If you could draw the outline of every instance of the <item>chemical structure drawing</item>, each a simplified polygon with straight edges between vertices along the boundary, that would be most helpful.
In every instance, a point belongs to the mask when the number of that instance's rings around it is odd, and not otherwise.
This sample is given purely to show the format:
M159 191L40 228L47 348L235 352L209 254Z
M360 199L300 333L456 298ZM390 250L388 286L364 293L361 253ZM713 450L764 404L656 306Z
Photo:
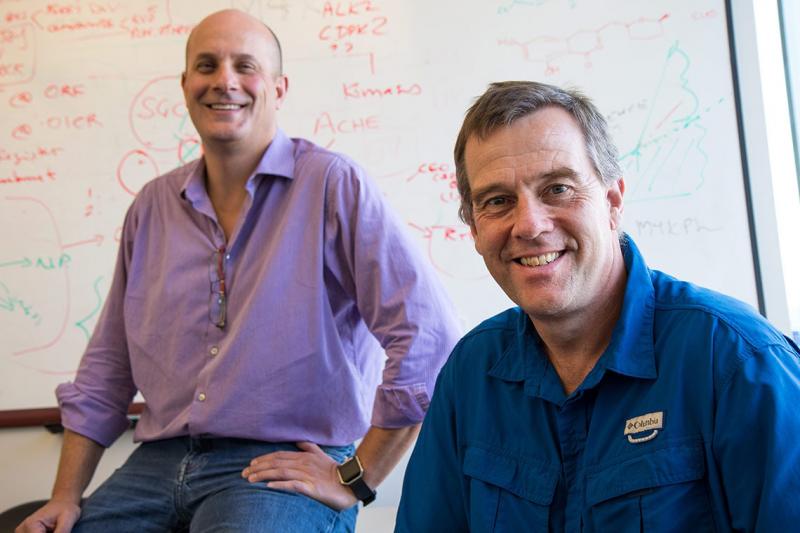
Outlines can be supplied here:
M585 68L591 68L593 64L592 59L593 55L608 48L603 34L613 29L623 29L628 39L634 41L658 39L665 37L664 24L670 17L669 13L665 13L657 18L643 17L628 21L612 21L593 29L582 29L565 36L558 36L546 35L522 41L513 38L499 39L496 43L500 46L514 47L520 50L525 61L544 64L545 75L554 75L559 73L561 69L559 62L571 56L583 57Z

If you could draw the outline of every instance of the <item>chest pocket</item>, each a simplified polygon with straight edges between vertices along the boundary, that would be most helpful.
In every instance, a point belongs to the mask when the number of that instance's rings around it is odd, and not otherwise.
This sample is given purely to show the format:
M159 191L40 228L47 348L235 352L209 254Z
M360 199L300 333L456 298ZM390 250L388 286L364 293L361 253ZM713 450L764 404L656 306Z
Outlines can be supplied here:
M590 526L589 531L642 532L675 532L690 531L695 532L714 531L708 492L704 479L706 471L702 443L684 443L643 454L613 465L603 467L586 475L586 495Z
M463 474L469 478L469 519L471 532L510 531L547 531L549 510L558 480L559 470L557 466L478 447L468 447L465 452L463 467Z

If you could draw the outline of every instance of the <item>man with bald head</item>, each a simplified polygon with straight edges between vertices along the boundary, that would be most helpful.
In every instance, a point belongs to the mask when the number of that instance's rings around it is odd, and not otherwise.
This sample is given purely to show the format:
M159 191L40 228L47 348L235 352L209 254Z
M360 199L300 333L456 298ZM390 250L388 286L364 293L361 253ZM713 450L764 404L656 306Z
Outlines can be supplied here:
M354 162L302 140L287 137L277 126L277 115L288 89L277 38L263 23L238 10L224 10L201 20L189 37L181 84L190 116L202 140L203 157L148 183L135 199L125 219L114 279L103 311L74 381L57 389L65 433L61 459L51 500L19 526L18 531L173 531L353 531L359 499L366 505L415 437L431 395L435 375L458 336L451 307L440 285L386 206L376 186ZM81 505L81 499L103 451L128 427L127 407L138 390L147 401L134 438L142 442L126 463Z

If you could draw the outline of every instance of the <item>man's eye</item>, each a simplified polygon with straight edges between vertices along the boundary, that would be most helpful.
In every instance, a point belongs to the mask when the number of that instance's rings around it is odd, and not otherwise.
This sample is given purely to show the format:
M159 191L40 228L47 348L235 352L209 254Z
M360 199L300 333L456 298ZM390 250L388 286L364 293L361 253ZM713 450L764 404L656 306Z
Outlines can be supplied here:
M487 199L484 205L488 207L496 207L505 205L507 202L507 198L499 196L498 197L494 197Z
M255 70L256 70L256 66L250 63L244 63L239 65L239 70L245 72L251 72Z
M206 62L201 62L203 63L198 63L196 67L198 71L203 72L210 72L214 67L212 63Z
M553 194L559 195L564 193L568 191L569 187L565 185L561 184L556 184L550 187L550 189Z

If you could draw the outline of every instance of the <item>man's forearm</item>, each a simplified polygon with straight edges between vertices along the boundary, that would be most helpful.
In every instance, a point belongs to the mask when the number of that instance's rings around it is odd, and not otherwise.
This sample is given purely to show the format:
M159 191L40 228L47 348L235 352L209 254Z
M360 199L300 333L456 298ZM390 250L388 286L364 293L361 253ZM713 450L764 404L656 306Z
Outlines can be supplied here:
M103 447L92 440L84 436L69 430L65 430L58 470L51 497L63 501L67 501L78 504L92 477L99 461L104 451Z
M357 450L357 455L364 468L364 481L374 490L388 475L401 459L406 451L414 442L419 432L421 424L396 429L385 429L372 426L362 440Z

